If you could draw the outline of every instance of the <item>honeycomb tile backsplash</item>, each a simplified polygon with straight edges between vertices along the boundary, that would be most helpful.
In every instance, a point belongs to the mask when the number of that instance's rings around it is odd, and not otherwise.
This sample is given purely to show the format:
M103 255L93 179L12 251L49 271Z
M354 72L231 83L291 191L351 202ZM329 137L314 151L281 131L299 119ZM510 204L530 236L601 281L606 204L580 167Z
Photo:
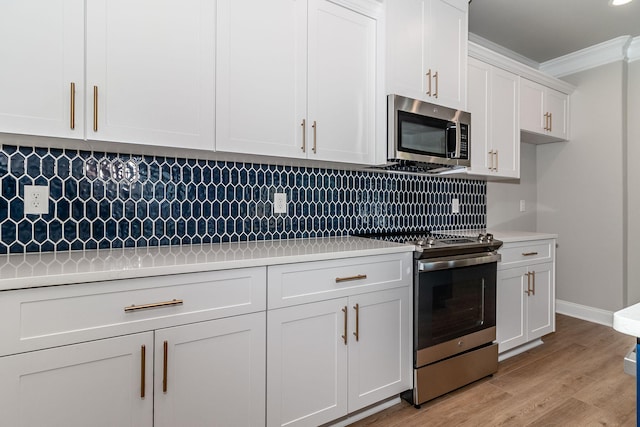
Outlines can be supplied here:
M486 183L480 180L375 172L353 171L166 157L3 145L0 151L0 254L135 247L332 236L367 232L406 231L429 228L438 231L486 227ZM41 215L24 214L24 185L50 185L49 213ZM287 214L274 214L272 202L274 192L285 192L288 199ZM460 214L450 214L451 198L459 198Z

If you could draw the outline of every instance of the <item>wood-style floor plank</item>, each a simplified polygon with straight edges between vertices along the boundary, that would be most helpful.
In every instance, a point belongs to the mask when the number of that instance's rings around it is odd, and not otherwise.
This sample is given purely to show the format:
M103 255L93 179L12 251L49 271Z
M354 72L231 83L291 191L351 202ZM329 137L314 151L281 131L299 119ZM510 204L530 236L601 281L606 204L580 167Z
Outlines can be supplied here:
M557 314L556 323L556 332L543 337L544 344L500 363L496 374L426 403L419 410L403 402L351 425L355 427L490 426L616 426L627 427L636 426L635 379L623 372L623 357L635 343L635 338L618 333L609 327Z

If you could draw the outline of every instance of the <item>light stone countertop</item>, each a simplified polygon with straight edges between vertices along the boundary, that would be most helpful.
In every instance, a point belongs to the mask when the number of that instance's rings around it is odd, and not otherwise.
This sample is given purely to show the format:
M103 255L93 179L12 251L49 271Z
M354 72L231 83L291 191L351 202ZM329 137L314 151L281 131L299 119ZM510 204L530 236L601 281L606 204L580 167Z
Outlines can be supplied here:
M504 242L505 243L511 243L516 242L537 240L552 239L558 239L558 234L548 233L527 232L519 231L496 231L488 230L489 233L493 234L495 238Z
M414 246L355 237L338 237L221 243L196 245L62 252L13 254L0 257L0 291L37 287L165 275L314 261L394 253L413 252Z

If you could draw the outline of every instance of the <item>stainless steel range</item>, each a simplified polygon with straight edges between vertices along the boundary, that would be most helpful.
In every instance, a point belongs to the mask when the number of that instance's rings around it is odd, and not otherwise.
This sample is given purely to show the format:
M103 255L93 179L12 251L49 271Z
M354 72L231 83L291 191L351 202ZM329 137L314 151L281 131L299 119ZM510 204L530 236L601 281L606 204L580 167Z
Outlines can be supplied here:
M487 233L477 234L472 237L463 235L434 235L427 233L384 234L370 235L365 237L415 244L416 248L414 270L414 389L402 396L418 407L420 404L496 372L498 363L496 336L496 284L497 266L500 256L496 251L503 243Z

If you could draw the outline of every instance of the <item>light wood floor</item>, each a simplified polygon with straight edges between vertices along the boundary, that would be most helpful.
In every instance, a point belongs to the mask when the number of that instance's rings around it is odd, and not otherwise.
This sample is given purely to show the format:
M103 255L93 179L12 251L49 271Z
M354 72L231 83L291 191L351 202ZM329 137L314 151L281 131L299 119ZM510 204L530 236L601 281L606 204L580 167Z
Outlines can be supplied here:
M545 344L522 354L501 362L498 371L494 376L479 381L422 405L421 409L416 409L404 401L384 411L353 424L358 427L370 426L387 427L454 426L636 426L635 406L635 378L623 373L623 357L635 343L635 338L619 333L608 327L557 314L556 332L543 338Z

